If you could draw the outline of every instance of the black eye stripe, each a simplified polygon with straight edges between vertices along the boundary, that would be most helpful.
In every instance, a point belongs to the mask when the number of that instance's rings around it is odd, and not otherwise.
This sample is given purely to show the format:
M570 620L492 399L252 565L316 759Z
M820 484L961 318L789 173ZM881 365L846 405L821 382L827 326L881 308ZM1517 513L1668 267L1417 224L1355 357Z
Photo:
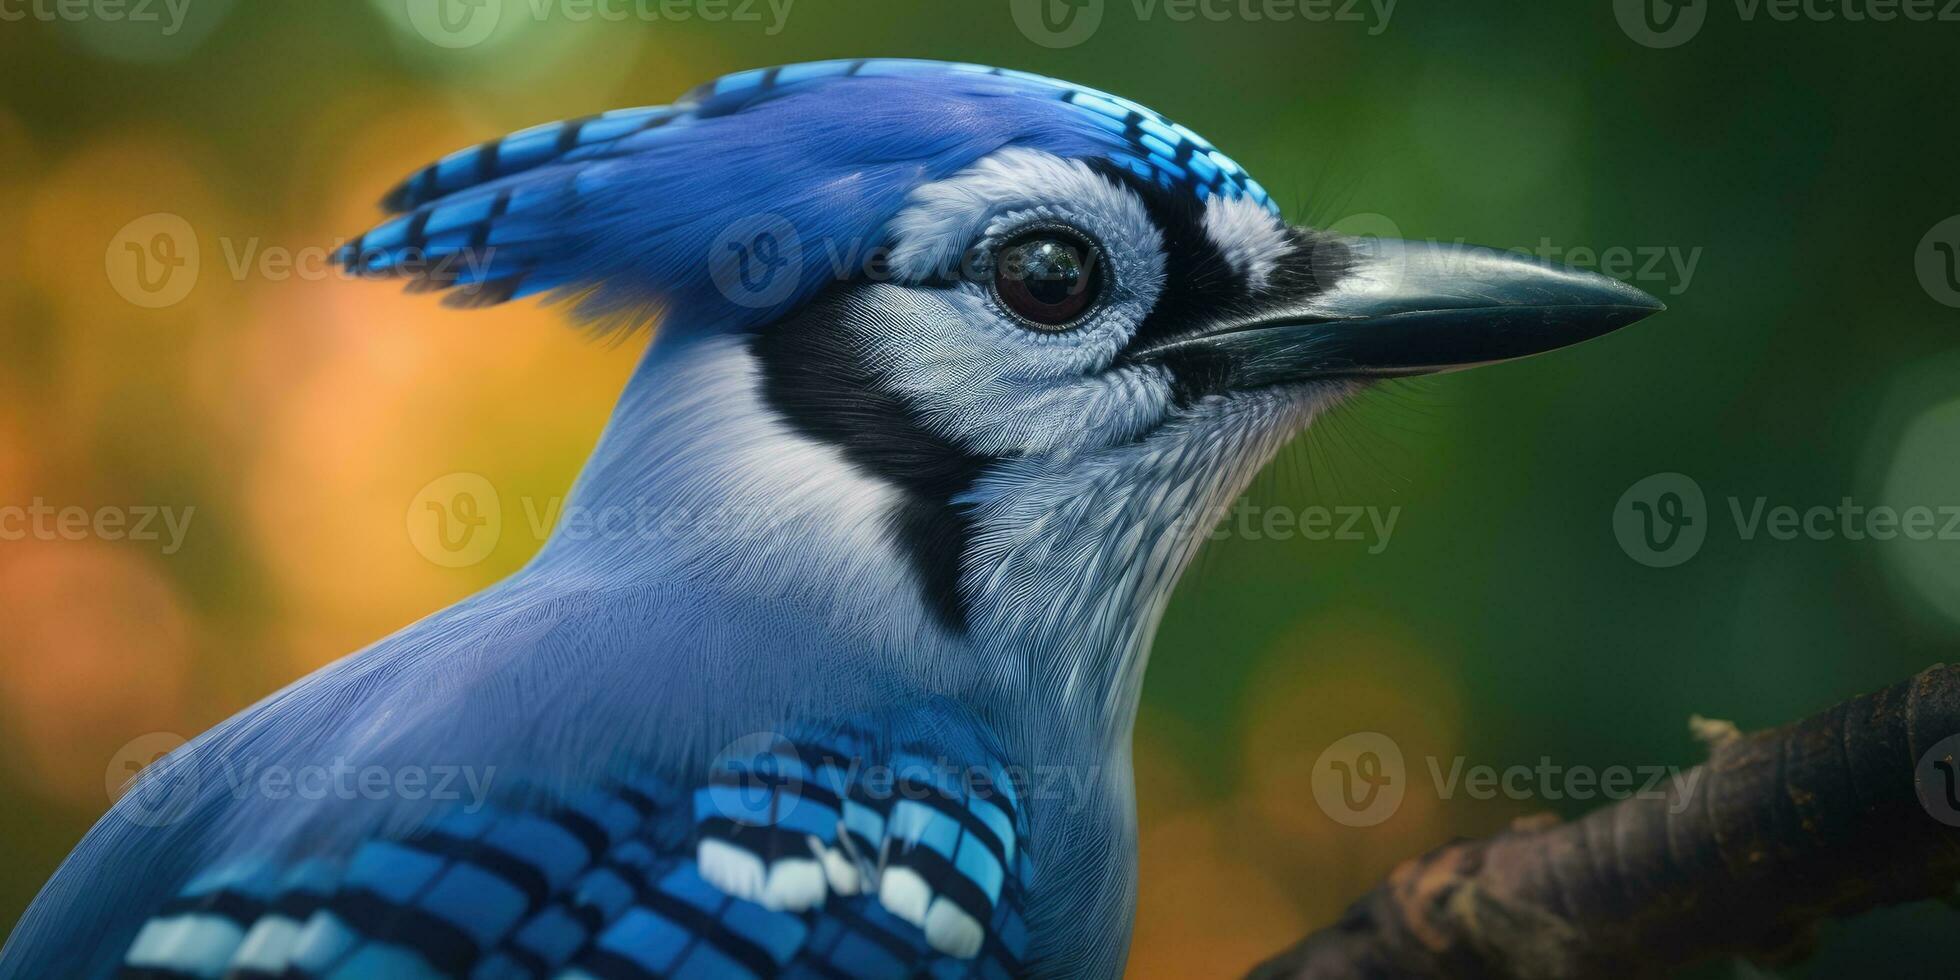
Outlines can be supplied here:
M1142 179L1114 162L1098 159L1086 163L1105 178L1137 195L1164 240L1164 287L1153 306L1137 328L1127 349L1139 350L1202 325L1208 317L1247 301L1250 290L1244 276L1225 256L1203 227L1204 202L1187 193L1167 190Z
M749 345L761 371L763 398L780 417L801 435L837 449L851 465L900 489L903 500L889 517L899 544L910 560L927 606L949 632L964 633L969 610L960 586L961 570L974 530L966 507L954 503L995 460L968 452L938 435L924 423L920 407L888 389L857 337L877 330L863 321L880 316L881 308L852 297L860 285L842 282L832 285L794 315L756 332Z
M1235 267L1204 228L1206 202L1184 191L1163 188L1110 161L1090 160L1088 165L1113 183L1134 193L1164 238L1164 288L1117 360L1123 364L1134 354L1231 316L1252 313L1276 297L1295 302L1319 293L1346 271L1347 251L1336 242L1318 240L1312 233L1289 228L1287 235L1291 249L1279 257L1264 289L1255 294L1243 271ZM1186 405L1205 395L1224 390L1230 367L1200 353L1163 361L1170 368L1176 402Z

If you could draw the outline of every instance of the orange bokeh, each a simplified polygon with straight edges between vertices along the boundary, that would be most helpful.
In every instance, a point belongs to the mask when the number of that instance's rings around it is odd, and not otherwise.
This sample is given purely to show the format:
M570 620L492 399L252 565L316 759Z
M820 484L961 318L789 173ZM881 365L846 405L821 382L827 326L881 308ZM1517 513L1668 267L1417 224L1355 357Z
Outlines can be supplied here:
M120 746L142 734L208 723L209 719L193 721L185 703L198 627L177 591L143 552L94 541L8 541L0 552L0 621L4 626L5 655L0 657L0 712L9 742L22 748L20 761L30 770L22 785L85 810L105 807L104 773Z

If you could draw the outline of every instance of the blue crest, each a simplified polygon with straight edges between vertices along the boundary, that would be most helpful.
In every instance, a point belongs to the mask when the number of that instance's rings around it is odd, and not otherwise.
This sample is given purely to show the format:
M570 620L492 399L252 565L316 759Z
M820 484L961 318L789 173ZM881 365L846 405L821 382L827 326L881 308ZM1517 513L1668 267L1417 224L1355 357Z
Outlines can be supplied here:
M339 261L361 275L412 277L418 288L448 290L452 305L485 305L558 289L577 298L579 315L611 322L642 322L662 310L685 309L694 324L744 325L762 322L803 300L836 274L836 260L865 254L914 187L950 176L1003 147L1030 147L1066 157L1111 159L1145 179L1196 196L1246 197L1276 211L1263 187L1202 137L1137 103L1092 89L1024 72L921 60L874 59L817 62L734 73L697 88L670 106L627 109L539 126L453 153L415 173L385 197L384 206L401 214L343 246ZM790 266L792 280L761 289L757 275ZM803 261L784 261L782 232L793 235Z

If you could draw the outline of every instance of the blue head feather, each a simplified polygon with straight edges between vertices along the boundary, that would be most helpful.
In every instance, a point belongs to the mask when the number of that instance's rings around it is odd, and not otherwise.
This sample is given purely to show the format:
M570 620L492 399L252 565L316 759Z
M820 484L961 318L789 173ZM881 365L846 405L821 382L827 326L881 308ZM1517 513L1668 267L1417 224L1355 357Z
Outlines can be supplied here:
M386 197L383 204L403 213L344 246L340 260L351 270L374 275L413 274L424 288L450 289L457 305L481 305L556 290L578 296L580 315L607 322L641 322L658 310L683 311L688 325L745 326L767 321L805 300L835 272L828 261L805 262L793 287L735 301L721 288L739 257L716 246L732 220L765 212L807 242L867 250L913 188L951 175L1003 147L1027 147L1067 158L1105 158L1152 182L1197 196L1248 197L1273 210L1264 188L1200 136L1127 99L1042 76L974 65L895 59L815 62L735 73L698 88L671 106L630 109L537 127L454 153L416 173Z
M577 961L599 975L817 971L829 975L1117 975L1134 896L1135 831L1129 743L1152 632L1206 527L1295 432L1380 370L1471 363L1480 331L1509 357L1542 340L1526 313L1596 308L1610 327L1650 303L1630 288L1481 251L1358 242L1285 225L1260 186L1198 136L1129 101L1042 77L968 65L868 59L730 74L675 103L538 127L459 152L421 170L385 199L399 215L346 246L342 262L481 304L555 290L587 316L622 324L669 313L542 552L517 575L299 681L185 746L90 832L0 952L0 979L109 975L124 952L136 975L219 976L233 963L267 975L470 976ZM481 774L475 809L428 792L303 794L306 771L408 772L436 763ZM988 794L933 776L926 797L880 795L839 773L856 763L983 772ZM756 733L794 746L761 799L728 791ZM1469 340L1424 319L1372 334L1399 311L1465 316Z
M508 780L493 805L548 810L604 786L704 785L718 749L749 734L864 718L883 743L956 759L1045 765L1069 774L1069 801L1029 800L1028 829L1056 854L1056 884L988 927L1056 974L1110 974L1120 964L1133 880L1127 740L1151 626L1198 536L1175 519L1235 494L1303 411L1273 396L1193 406L1180 403L1167 371L1116 357L1147 323L1167 283L1198 292L1164 309L1216 311L1281 273L1232 260L1219 240L1293 248L1262 187L1197 135L1126 99L1022 72L923 61L865 60L798 65L727 75L668 106L625 110L525 130L433 162L386 196L396 216L346 245L340 261L361 274L408 277L464 306L551 292L576 300L579 314L616 325L669 315L568 503L592 513L684 518L680 534L579 535L566 524L523 572L323 670L210 731L171 758L177 807L164 827L146 821L134 794L92 832L38 901L0 963L0 978L103 974L126 950L195 943L131 941L180 884L199 902L203 868L256 867L255 877L211 879L251 893L296 859L355 856L348 879L358 885L365 843L455 816L455 804L430 797L294 801L251 790L258 773L353 761L390 771L455 761ZM1000 323L975 282L847 281L833 257L889 250L893 265L965 247L998 207L1074 217L1119 281L1095 321L1064 338ZM722 247L731 227L757 217L782 222L809 254L786 284L759 297L726 288L742 257ZM424 900L427 909L476 908L480 890ZM1000 896L1005 865L972 875ZM929 931L899 920L924 956ZM954 823L912 821L917 836Z

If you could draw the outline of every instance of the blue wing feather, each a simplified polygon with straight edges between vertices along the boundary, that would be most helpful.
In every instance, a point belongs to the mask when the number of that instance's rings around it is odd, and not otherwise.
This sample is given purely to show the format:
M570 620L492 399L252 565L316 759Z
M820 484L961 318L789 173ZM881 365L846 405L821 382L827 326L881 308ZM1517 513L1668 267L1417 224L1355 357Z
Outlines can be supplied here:
M889 758L856 756L878 743L864 732L891 726L877 720L849 726L848 735L787 743L789 768L766 785L744 784L743 773L723 766L689 806L659 783L581 792L549 812L498 808L450 811L416 832L360 841L346 858L313 858L287 868L269 861L233 860L198 875L139 931L119 974L125 980L276 976L302 978L591 977L601 980L658 977L1014 976L1025 969L1024 892L1031 878L1023 825L997 759L927 760L924 745ZM708 877L702 841L713 838L745 848L758 837L729 837L728 826L783 831L807 856L837 843L845 831L838 800L852 800L882 824L861 865L868 878L914 872L986 927L972 948L948 952L931 929L858 880L804 908L789 910L730 893ZM927 706L935 727L970 724L958 714ZM863 776L871 763L897 774L890 786ZM975 783L947 778L948 771L993 773ZM988 742L980 731L956 750Z
M894 678L865 674L859 657L797 610L754 595L737 597L672 585L593 589L568 576L533 575L508 581L316 673L195 739L151 768L78 845L26 912L0 956L0 980L107 976L119 965L145 921L170 905L197 875L238 862L271 861L287 867L314 858L339 872L363 840L404 837L458 805L479 800L526 809L560 809L586 792L657 778L676 786L704 780L714 747L744 731L781 730L789 718L837 717L918 701L919 695ZM339 795L310 799L266 790L265 775L339 763L389 772L450 766L458 776L446 802L434 799L435 776L422 797ZM783 671L792 655L818 672ZM684 803L669 808L691 824ZM536 777L517 786L517 773Z
M411 970L425 955L388 939L442 934L487 971L654 943L688 866L736 902L699 915L791 915L806 929L783 974L999 971L1023 958L1027 849L1019 808L920 776L923 809L863 796L835 764L808 758L811 813L780 821L697 821L692 791L711 784L713 749L746 732L900 712L844 758L950 757L997 769L1003 762L981 730L933 706L920 678L866 669L866 658L787 598L710 592L695 584L638 584L632 569L540 566L319 672L201 736L165 762L91 831L29 909L0 955L0 980L110 976L129 952L144 969L187 958L306 956L323 969ZM686 310L688 330L766 320L834 276L826 248L871 244L911 191L1010 145L1122 160L1157 181L1263 200L1257 185L1195 135L1132 103L1064 83L976 66L883 60L790 66L723 77L674 105L531 129L438 161L389 196L402 213L349 245L342 258L365 274L414 276L433 256L455 274L426 284L486 304L550 289L582 294L581 311L598 316L656 306ZM274 800L254 781L260 772L343 760L386 770L451 763L531 776L532 784L493 793L498 821L557 821L589 793L600 834L527 830L524 847L493 847L449 824L457 807L421 798ZM764 206L803 236L808 251L797 285L775 308L735 304L715 286L716 234ZM650 781L688 791L653 808L632 833L614 826L611 797ZM472 874L494 852L533 869L511 890ZM807 906L813 865L824 880L859 872L859 889ZM199 926L144 933L165 912ZM828 804L835 815L828 834L807 819ZM768 952L780 935L751 934Z

